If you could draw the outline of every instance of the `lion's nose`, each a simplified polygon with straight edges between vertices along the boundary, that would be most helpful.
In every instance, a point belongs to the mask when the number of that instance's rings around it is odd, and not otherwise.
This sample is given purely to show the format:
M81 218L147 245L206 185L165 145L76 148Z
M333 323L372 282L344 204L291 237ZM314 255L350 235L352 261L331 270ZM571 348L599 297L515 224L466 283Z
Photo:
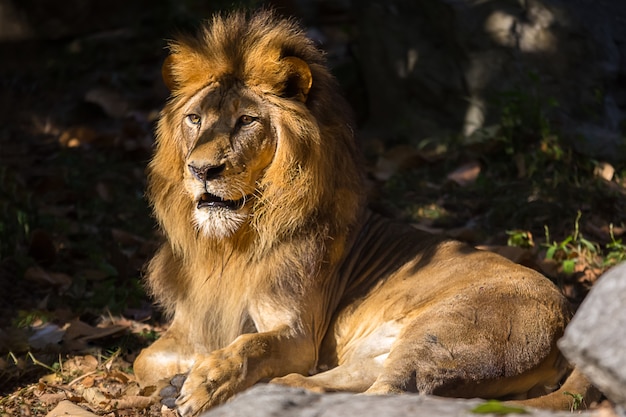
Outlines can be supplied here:
M193 164L189 164L188 166L191 172L195 177L201 181L209 181L214 179L220 175L225 169L225 164L217 165L210 165L196 166Z

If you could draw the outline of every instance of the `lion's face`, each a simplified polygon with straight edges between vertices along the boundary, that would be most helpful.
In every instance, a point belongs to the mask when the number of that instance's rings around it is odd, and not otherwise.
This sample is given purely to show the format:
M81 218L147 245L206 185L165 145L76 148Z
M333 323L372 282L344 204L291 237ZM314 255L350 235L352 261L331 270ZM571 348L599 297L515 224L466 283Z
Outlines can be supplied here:
M231 235L251 216L259 179L272 160L276 149L276 137L271 128L268 106L261 97L238 83L216 83L209 85L199 91L182 106L179 120L184 154L183 175L184 187L193 203L193 220L197 229L208 237L223 237Z
M206 258L208 252L222 244L241 250L257 249L261 252L270 249L283 239L289 239L296 235L325 237L345 232L356 219L362 200L362 185L358 153L350 125L346 103L335 88L336 83L323 64L323 57L313 43L309 41L286 20L281 26L270 26L262 19L255 21L253 30L239 17L233 17L238 22L216 20L212 29L196 36L184 37L170 44L170 54L162 66L163 79L171 94L163 110L157 127L155 152L148 168L148 196L158 220L176 256Z

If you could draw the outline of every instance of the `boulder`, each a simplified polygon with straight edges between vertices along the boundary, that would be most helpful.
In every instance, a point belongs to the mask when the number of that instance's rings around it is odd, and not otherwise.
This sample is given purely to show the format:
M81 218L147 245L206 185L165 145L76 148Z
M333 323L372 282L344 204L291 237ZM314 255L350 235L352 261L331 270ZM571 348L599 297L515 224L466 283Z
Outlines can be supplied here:
M362 395L343 393L317 394L308 391L269 384L260 384L237 396L227 403L202 414L202 417L343 417L347 416L370 417L430 417L434 416L445 417L474 417L485 414L485 412L476 413L471 411L477 406L486 402L479 399L454 399L414 394L409 394L392 396ZM545 417L572 417L572 412L555 412L527 409L528 416ZM595 416L600 417L599 413L586 411L577 414L590 417Z
M601 276L585 299L567 328L563 337L559 342L559 347L567 358L580 369L583 374L620 408L623 416L626 409L626 262L612 268L608 272Z

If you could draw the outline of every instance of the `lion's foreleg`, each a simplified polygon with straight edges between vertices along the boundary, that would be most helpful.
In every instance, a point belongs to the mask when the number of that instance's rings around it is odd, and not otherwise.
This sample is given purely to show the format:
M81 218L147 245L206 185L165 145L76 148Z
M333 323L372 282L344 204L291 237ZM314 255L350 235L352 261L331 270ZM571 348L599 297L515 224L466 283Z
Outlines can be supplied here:
M175 320L165 334L151 345L143 350L134 362L134 372L138 381L142 386L159 385L160 382L167 381L176 375L188 372L194 361L194 357L193 353L190 349L190 344L187 337L184 332L179 330Z
M217 350L196 360L181 390L177 403L179 413L183 416L193 416L209 408L222 403L235 394L246 389L262 379L294 372L306 373L313 364L315 356L313 343L305 336L295 336L286 329L268 332L242 335L225 348Z

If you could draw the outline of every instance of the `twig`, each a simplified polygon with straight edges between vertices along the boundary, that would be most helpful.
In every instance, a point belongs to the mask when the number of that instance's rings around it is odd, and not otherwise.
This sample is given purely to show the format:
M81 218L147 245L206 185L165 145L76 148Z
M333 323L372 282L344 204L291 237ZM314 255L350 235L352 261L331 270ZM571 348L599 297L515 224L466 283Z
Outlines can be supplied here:
M97 373L101 371L95 370L82 375L76 378L67 384L68 387L70 387L74 384L85 378L89 376Z

